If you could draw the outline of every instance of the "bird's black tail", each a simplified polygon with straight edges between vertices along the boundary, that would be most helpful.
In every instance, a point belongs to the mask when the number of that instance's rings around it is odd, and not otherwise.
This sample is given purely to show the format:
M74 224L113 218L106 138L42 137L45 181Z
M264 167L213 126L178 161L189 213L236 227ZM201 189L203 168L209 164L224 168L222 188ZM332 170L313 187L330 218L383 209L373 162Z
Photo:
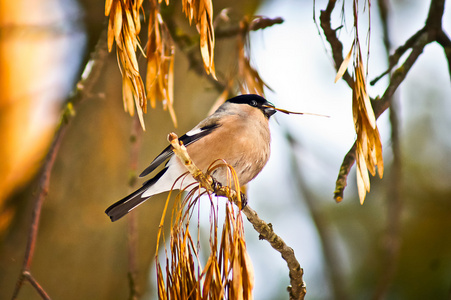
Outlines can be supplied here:
M122 199L113 204L106 209L105 212L110 218L112 222L113 222L121 218L133 209L141 204L145 201L151 197L142 198L142 194L160 178L164 174L167 169L167 167L162 170L154 177L148 181L144 182L143 186L134 192Z
M145 191L148 188L144 186L139 189L126 197L113 204L104 211L110 218L112 222L113 222L121 218L134 208L149 198L142 198L141 196Z

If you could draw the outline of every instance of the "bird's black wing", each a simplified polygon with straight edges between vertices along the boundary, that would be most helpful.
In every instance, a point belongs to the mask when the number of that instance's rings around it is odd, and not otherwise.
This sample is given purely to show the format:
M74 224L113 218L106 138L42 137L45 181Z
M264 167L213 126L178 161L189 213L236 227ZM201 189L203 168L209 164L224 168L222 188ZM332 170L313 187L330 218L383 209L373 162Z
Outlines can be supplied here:
M221 125L219 123L215 123L207 126L204 126L197 129L194 129L180 137L179 141L183 142L184 145L187 146L192 143L209 134ZM173 155L172 145L170 145L164 149L138 177L143 177L149 174L165 161Z

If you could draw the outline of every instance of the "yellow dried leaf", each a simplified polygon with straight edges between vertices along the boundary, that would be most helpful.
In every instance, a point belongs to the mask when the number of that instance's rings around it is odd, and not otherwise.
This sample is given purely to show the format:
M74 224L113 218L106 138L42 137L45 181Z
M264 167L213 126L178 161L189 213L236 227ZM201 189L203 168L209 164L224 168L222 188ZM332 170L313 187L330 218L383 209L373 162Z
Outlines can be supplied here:
M209 45L208 28L208 23L206 17L207 12L203 11L201 15L199 26L200 36L200 45L201 55L203 60L204 66L207 72L207 74L209 73L210 61L210 49Z
M137 58L136 57L135 50L132 39L130 38L126 38L124 42L125 47L126 57L129 63L125 66L135 75L139 75Z
M214 47L215 43L214 38L214 31L212 19L213 19L213 9L211 0L183 0L183 11L191 24L194 19L197 29L200 34L200 47L201 55L206 73L212 75L212 77L216 79L214 60Z
M107 39L108 47L108 51L111 52L114 41L115 36L114 35L114 19L110 17L109 19L108 28L108 35Z
M246 248L245 241L242 239L240 239L240 252L242 256L243 273L245 276L246 280L244 280L245 285L244 283L243 287L244 291L248 291L245 295L247 299L252 299L252 293L254 282L254 272L251 260Z
M141 29L141 26L139 9L142 5L142 0L138 1L135 1L133 5L133 19L134 25L136 29L136 33L139 34Z
M151 89L155 83L156 82L159 71L159 67L158 58L153 56L149 57L148 56L147 69L146 82L147 92L150 96L152 94Z
M363 180L362 175L360 172L360 171L359 167L356 173L356 176L358 192L359 197L360 201L360 204L363 205L366 195L366 191Z
M174 73L173 68L175 47L168 31L159 13L155 2L151 2L151 12L149 16L149 33L147 47L147 66L146 89L152 107L155 107L157 100L163 102L163 108L168 110L175 126L177 126L177 121L173 107L173 83Z
M356 147L357 183L360 202L363 204L366 194L370 189L370 182L368 172L375 177L376 171L376 166L380 177L382 177L383 171L383 166L382 147L374 113L367 90L367 85L362 57L360 51L360 46L356 40L355 45L356 52L354 66L354 81L352 97L352 106L355 129L357 134Z
M373 129L376 128L376 120L372 106L367 92L367 86L365 78L363 66L363 62L361 57L359 54L359 60L355 70L356 74L356 87L355 87L358 91L360 102L359 100L359 105L366 114L367 120L368 118L369 123Z
M132 14L130 10L128 9L124 11L126 17L127 23L126 27L129 32L129 36L134 38L133 41L136 37L138 32L136 30Z
M123 98L124 108L125 111L130 113L131 116L135 115L134 114L134 105L133 92L133 88L130 80L128 77L124 76L123 78L122 87Z
M119 40L120 42L120 35L122 31L122 8L119 0L116 3L114 17L114 34L117 44Z
M351 48L345 59L343 61L341 65L340 66L339 70L337 72L335 79L335 83L343 76L348 67L351 57L354 45L353 43L351 47Z
M105 3L105 16L109 16L113 3L113 0L106 0Z

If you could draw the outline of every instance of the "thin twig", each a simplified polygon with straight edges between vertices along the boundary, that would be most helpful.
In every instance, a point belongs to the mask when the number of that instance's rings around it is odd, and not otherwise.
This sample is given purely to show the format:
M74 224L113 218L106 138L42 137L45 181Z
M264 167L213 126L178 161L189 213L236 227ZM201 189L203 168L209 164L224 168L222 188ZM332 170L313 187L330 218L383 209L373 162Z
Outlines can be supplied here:
M422 28L414 34L402 45L397 48L392 55L390 55L388 59L389 63L388 69L374 79L370 81L370 85L375 85L379 80L389 74L398 63L400 59L407 51L413 47L418 40L425 32L425 28ZM384 43L386 43L385 38L384 39Z
M450 79L451 81L451 40L447 34L442 30L442 31L437 34L437 42L442 46L447 60Z
M23 273L24 279L25 279L30 282L30 283L35 289L41 297L43 299L50 299L49 295L47 293L42 287L34 278L30 272L27 271Z
M275 250L281 253L282 257L286 262L289 269L289 274L291 286L288 288L291 300L305 299L306 289L303 279L303 270L295 257L293 249L286 244L273 230L271 225L260 219L255 211L247 205L241 210L245 215L256 231L260 234L260 238L268 241ZM204 174L194 164L188 154L185 147L179 143L177 135L173 133L168 135L168 140L173 147L173 151L185 166L190 173L201 185L205 189L210 192L214 193L219 196L225 196L239 206L237 202L239 198L238 193L228 187L222 186L215 181L211 176Z
M320 23L327 41L328 41L332 49L332 54L335 65L335 69L338 71L344 59L343 56L343 46L341 42L338 38L336 33L338 29L332 29L331 24L331 16L332 12L335 8L336 0L330 0L325 10L322 10L320 16ZM354 85L353 80L348 71L345 71L342 77L347 83L350 88L352 89Z
M225 28L220 28L222 27L215 28L215 37L218 39L224 38L235 37L248 31L255 31L267 28L277 24L281 24L285 21L281 17L271 18L261 17L257 17L250 22L247 28L244 28L238 24L237 25Z
M69 123L74 115L74 108L85 96L90 94L103 68L106 58L108 54L106 40L106 31L100 37L95 49L85 69L74 93L68 102L65 109L62 114L60 123L56 132L48 153L45 159L39 182L38 191L34 200L32 219L29 230L27 244L22 267L11 299L16 299L25 280L29 281L43 299L50 299L45 291L31 274L31 269L36 243L42 207L44 201L48 193L50 181L50 177L59 148L64 137Z
M128 262L129 294L129 300L137 300L140 295L136 280L137 272L136 258L137 254L137 243L138 239L137 222L137 218L136 211L132 210L129 214L131 217L127 218L128 232L127 236L128 240ZM130 137L131 148L130 153L130 173L129 186L130 190L134 190L136 185L137 177L137 173L138 159L141 146L141 142L142 132L140 123L138 118L136 115L133 119Z

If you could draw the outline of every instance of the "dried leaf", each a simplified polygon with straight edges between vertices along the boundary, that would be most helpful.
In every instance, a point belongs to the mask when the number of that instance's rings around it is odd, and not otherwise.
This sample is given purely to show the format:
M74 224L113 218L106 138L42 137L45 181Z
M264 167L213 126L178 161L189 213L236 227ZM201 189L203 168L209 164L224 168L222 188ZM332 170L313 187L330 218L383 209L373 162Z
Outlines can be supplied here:
M354 81L352 99L352 105L355 128L357 134L356 147L357 183L360 202L363 205L366 193L370 191L369 171L374 177L376 173L376 166L380 177L382 177L383 171L383 166L382 147L374 113L369 96L367 92L367 83L365 78L365 74L362 57L360 53L360 46L357 39L355 43L356 58L354 64Z
M115 41L117 48L117 54L120 70L123 78L122 82L124 109L133 116L136 106L137 113L143 129L145 129L143 117L143 113L146 112L147 101L143 83L139 71L139 66L137 61L136 52L137 48L141 49L139 42L138 35L141 27L139 15L142 8L142 0L137 1L127 0L107 0L105 4L105 12L109 15L108 36L108 48L110 52Z
M114 14L114 24L113 28L114 32L114 36L116 41L120 41L120 35L122 31L122 8L120 2L116 2Z
M214 60L214 47L215 43L213 21L213 8L211 0L182 0L183 7L183 11L191 24L193 20L200 35L200 49L203 62L206 73L212 75L212 77L216 79Z
M173 100L174 60L175 47L168 30L162 19L157 7L156 0L153 0L151 7L151 11L149 17L149 33L147 47L147 68L146 85L147 95L150 100L152 107L155 107L157 101L161 101L165 110L169 110L170 115L175 127L177 127L177 120L173 106L174 98Z
M354 44L352 44L351 48L345 59L343 61L338 70L334 81L335 83L343 76L347 69L350 61L354 46Z
M198 250L201 251L200 245L205 245L200 240L201 236L198 234L197 244L191 238L190 218L197 209L196 204L198 199L192 195L196 194L192 190L185 199L181 200L181 197L177 197L173 207L171 222L171 230L170 247L166 252L166 275L162 274L157 251L157 276L159 293L159 297L175 299L251 299L253 286L253 271L252 264L246 250L243 221L239 209L235 207L228 201L225 206L225 218L220 237L218 237L218 211L219 205L210 198L211 203L210 226L210 235L206 237L209 242L209 254L204 267L199 260ZM225 163L220 163L222 167L230 168L231 178L235 178L236 174L232 168ZM164 236L161 222L157 240L160 240L160 236ZM208 172L212 172L218 165L213 165ZM197 264L194 264L194 257L197 257ZM164 211L165 215L169 196ZM161 221L165 219L163 214Z
M123 77L123 97L124 109L125 111L130 113L131 116L135 115L134 114L134 108L133 89L132 84L129 78L127 77Z
M363 67L363 61L361 55L357 55L359 56L357 64L355 68L356 86L357 92L360 98L359 105L362 111L366 112L366 117L374 130L376 127L376 121L374 113L369 97L367 93L367 84L365 78L365 73Z
M106 0L105 3L105 16L109 16L112 6L113 2L113 0Z

